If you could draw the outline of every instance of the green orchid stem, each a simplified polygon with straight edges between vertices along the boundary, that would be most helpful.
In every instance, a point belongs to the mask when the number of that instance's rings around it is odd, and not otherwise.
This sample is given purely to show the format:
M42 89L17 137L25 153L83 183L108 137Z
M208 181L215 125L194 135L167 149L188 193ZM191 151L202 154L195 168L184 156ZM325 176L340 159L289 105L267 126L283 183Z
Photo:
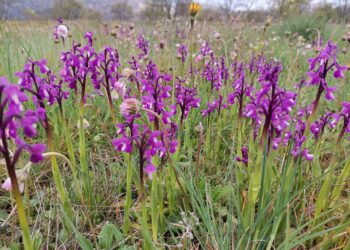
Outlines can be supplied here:
M61 112L61 117L60 115L61 121L61 127L62 125L65 129L64 130L64 134L67 148L70 161L72 164L72 172L76 173L76 168L77 164L74 152L72 140L72 135L68 124L67 124L65 116L63 112ZM73 169L74 167L74 171Z
M221 38L222 43L224 47L225 55L226 63L229 64L228 56L227 49L226 41L225 40Z
M85 133L83 124L84 116L84 104L83 99L80 104L79 121L80 124L79 129L79 149L81 170L83 186L83 189L86 200L87 198L88 206L90 207L92 206L91 181L90 183L89 171L87 161L86 147L85 140Z
M157 189L158 193L157 192L158 204L158 218L160 230L162 233L165 228L165 223L164 198L164 191L163 186L160 185L159 182L163 180L165 184L165 179L163 174L162 167L158 174L158 184L159 188Z
M149 249L154 249L152 245L152 240L150 231L148 227L148 216L146 204L146 197L144 193L143 192L141 199L141 221L142 234L143 234L144 241L143 245L144 249L148 250Z
M112 96L111 93L109 86L108 87L107 89L106 87L106 91L108 102L110 109L113 122L114 126L117 124L117 120L114 107L113 102Z
M211 125L210 118L209 116L208 123L208 128L206 134L205 149L205 150L207 157L209 157L211 148L210 146L211 140Z
M311 125L317 112L321 96L324 90L322 85L320 84L319 88L318 89L317 93L313 106L312 112L310 116L307 121L306 132L307 135L308 133Z
M263 146L261 151L260 149L257 160L257 163L250 178L248 192L247 205L244 211L244 227L247 228L254 222L255 210L256 203L259 197L259 203L262 204L264 194L263 186L264 188L264 178L266 167L267 151ZM266 143L265 146L266 147Z
M158 238L158 226L159 210L158 203L159 205L158 196L158 177L156 172L154 173L153 174L152 182L151 197L151 210L152 230L152 237L154 242L157 242Z
M332 200L333 202L332 195L336 194L334 193L329 193L331 192L331 188L333 176L333 172L330 172L330 169L336 165L336 155L338 147L338 145L333 148L333 152L332 156L330 160L329 166L325 171L326 173L324 181L322 185L315 203L315 215L316 217L321 214L321 212L325 209L327 205L330 207ZM337 185L341 186L341 185L338 180L342 180L342 177L338 178ZM338 186L335 186L334 190L336 190ZM331 197L328 196L331 194Z
M52 173L53 173L54 181L58 191L60 198L62 202L64 211L66 212L70 219L71 217L72 219L73 211L72 213L72 208L68 195L67 195L63 184L62 177L59 170L57 163L56 157L55 155L51 155ZM53 138L52 131L50 126L49 125L46 129L48 144L49 150L51 151L55 151L53 142Z
M23 241L24 247L25 250L32 250L33 248L32 239L31 241L29 226L27 220L23 203L21 195L19 188L18 181L16 175L14 166L11 166L7 164L8 173L11 180L12 186L12 191L17 205L18 217L23 237Z
M215 147L213 151L211 151L215 154L213 156L216 161L219 154L220 147L221 141L222 122L222 118L221 117L225 117L225 113L223 116L221 116L221 113L219 113L217 123L217 129Z
M197 154L196 157L196 167L195 174L196 172L195 176L196 184L198 184L199 172L199 166L200 162L201 150L202 142L204 141L204 137L203 132L200 132L198 138Z
M127 155L124 155L124 158L127 159L127 177L126 196L126 200L124 208L124 214L123 231L124 235L128 235L128 234L130 227L130 221L129 214L130 216L131 199L132 197L131 192L132 176L133 172L132 163L131 154Z

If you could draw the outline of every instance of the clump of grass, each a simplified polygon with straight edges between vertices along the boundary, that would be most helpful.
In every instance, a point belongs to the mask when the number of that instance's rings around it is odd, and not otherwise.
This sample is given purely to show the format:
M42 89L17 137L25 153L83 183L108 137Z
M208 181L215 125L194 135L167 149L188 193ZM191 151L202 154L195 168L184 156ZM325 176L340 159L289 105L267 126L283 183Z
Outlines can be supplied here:
M292 35L296 34L297 36L301 36L308 41L312 41L317 39L317 35L314 30L315 29L319 30L322 38L326 35L327 29L327 21L324 17L315 15L302 14L297 16L291 16L282 21L278 28L278 34L281 36L285 36L287 32Z

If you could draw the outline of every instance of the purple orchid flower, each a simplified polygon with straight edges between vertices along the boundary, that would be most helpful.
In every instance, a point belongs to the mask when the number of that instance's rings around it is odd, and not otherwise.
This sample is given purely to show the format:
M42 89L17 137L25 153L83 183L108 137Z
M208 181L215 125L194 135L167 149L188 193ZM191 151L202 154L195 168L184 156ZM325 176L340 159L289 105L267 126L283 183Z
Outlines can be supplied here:
M193 88L186 87L184 86L185 80L182 80L178 79L178 81L176 85L176 103L180 108L181 113L180 118L180 128L182 128L183 122L184 119L188 117L188 114L192 107L193 108L199 108L201 99L196 97L197 93L195 89Z
M273 135L281 133L290 125L290 114L296 103L296 93L282 89L278 85L278 78L282 68L281 64L272 62L258 65L258 73L259 71L258 79L261 85L261 89L255 93L251 101L247 104L243 115L246 117L252 118L256 127L260 127L264 121L262 136L261 134L260 145L263 148L265 141L266 136L270 144L273 140Z
M319 140L323 133L327 125L330 129L333 129L336 125L336 120L334 117L335 113L334 115L332 112L327 112L317 120L310 126L310 130L316 140Z
M177 143L172 129L154 130L150 129L145 123L144 125L140 118L140 113L128 112L124 112L123 114L126 120L125 123L120 123L117 125L118 129L117 134L119 138L114 139L112 143L117 151L129 153L137 152L139 157L139 166L141 185L143 187L144 180L143 176L145 171L151 178L156 169L152 162L153 157L157 155L163 159L166 157L168 152L173 153L176 151ZM141 125L137 123L138 119L142 122Z
M215 89L219 91L222 85L222 80L221 67L212 54L211 59L211 60L207 62L203 71L202 76L205 79L209 82L210 82L210 88L212 92Z
M245 166L248 166L249 157L248 156L248 148L245 146L244 145L241 149L242 157L237 156L236 159L238 162L242 162Z
M21 138L21 130L26 137L31 138L37 135L36 124L39 120L35 111L29 110L25 111L23 103L27 101L28 99L27 95L21 91L19 86L9 83L6 78L2 77L0 80L0 95L1 103L0 112L1 116L0 123L0 133L1 139L0 152L5 160L6 166L10 179L3 186L8 189L12 189L19 194L21 190L20 189L15 170L15 166L21 154L25 149L30 155L30 160L34 163L40 162L43 158L42 154L43 154L46 148L44 144L38 144L30 145ZM14 153L11 152L10 146L11 140L16 147Z
M147 65L147 66L143 73L141 81L142 85L141 91L142 95L142 103L144 107L153 111L160 116L161 116L164 123L166 124L170 123L169 118L175 114L175 106L170 106L170 110L166 110L165 100L171 97L171 93L172 87L164 84L171 81L172 77L168 74L163 74L159 73L156 65L151 61ZM159 127L159 123L158 118L153 116L152 114L148 113L148 115L151 121L154 122L155 127L156 131Z
M36 107L36 111L39 115L38 116L40 119L45 130L48 132L50 124L48 119L46 115L46 102L50 105L54 104L58 100L60 100L58 96L56 96L60 93L56 90L61 86L56 84L56 76L52 74L49 68L48 68L46 60L39 61L28 61L25 65L23 72L17 72L16 75L19 78L18 83L22 90L27 92L31 94L33 102Z
M308 59L309 65L309 71L307 74L309 78L308 81L308 85L318 85L318 89L316 97L313 103L313 109L312 114L316 113L319 102L323 92L326 92L325 95L326 100L331 101L335 99L334 92L337 88L333 86L328 86L327 79L328 74L331 70L335 70L333 74L335 78L344 78L344 73L349 67L341 65L337 62L336 54L337 50L337 46L330 41L324 47L319 53L316 57Z
M341 141L345 134L346 133L350 133L350 102L343 102L342 105L342 109L339 114L334 114L333 117L335 118L335 122L338 124L342 117L343 121L343 126L337 140L337 144L339 145ZM347 138L350 140L350 137Z
M90 70L92 71L91 76L92 82L96 90L99 90L101 85L103 86L106 92L109 105L112 115L112 116L115 121L115 114L113 102L111 93L112 89L117 88L119 84L118 81L120 79L120 75L118 72L118 68L120 67L119 56L118 51L110 47L106 46L97 56L92 59Z
M291 138L294 142L292 151L291 152L292 155L296 158L299 156L301 156L305 158L306 160L311 161L313 160L313 155L309 153L308 149L307 148L303 148L303 143L305 142L306 138L304 134L306 129L306 123L301 120L303 119L299 118L298 117L294 131L293 136L292 134Z
M221 57L220 62L221 62L220 67L221 65L220 70L220 74L221 78L225 85L226 85L229 78L229 70L226 66L225 58L223 57Z
M223 102L223 96L221 95L219 95L219 98L214 100L213 102L208 102L207 105L207 109L202 110L201 114L202 114L203 117L208 116L208 120L209 120L211 113L215 111L215 109L218 113L219 116L221 111L221 110L227 108L228 106L228 104Z
M202 43L200 50L200 54L204 57L211 54L212 52L212 50L208 42L203 42L205 43Z
M73 43L72 49L67 52L63 52L61 56L61 60L63 63L63 67L60 72L61 77L64 82L68 83L68 87L74 90L77 98L78 84L79 84L81 88L81 92L80 101L82 104L85 103L86 95L86 89L89 75L93 74L90 72L95 72L97 71L96 67L99 66L94 58L96 58L96 54L94 49L92 45L92 38L93 34L91 32L87 32L84 37L87 39L87 43L85 46L81 46L81 44L77 44Z
M188 49L186 45L184 44L180 44L178 48L178 57L181 59L182 65L185 63L186 58L188 54Z
M237 99L239 106L238 112L239 118L243 118L243 112L244 96L248 97L253 98L252 93L254 89L254 88L247 85L245 77L245 71L243 63L241 63L237 68L237 69L234 75L238 78L233 82L232 87L233 87L235 91L231 93L229 93L228 98L228 102L231 106L235 103L235 99Z
M141 52L138 56L139 59L141 59L147 56L149 52L149 44L147 40L146 40L142 34L141 33L138 37L137 47L141 50Z

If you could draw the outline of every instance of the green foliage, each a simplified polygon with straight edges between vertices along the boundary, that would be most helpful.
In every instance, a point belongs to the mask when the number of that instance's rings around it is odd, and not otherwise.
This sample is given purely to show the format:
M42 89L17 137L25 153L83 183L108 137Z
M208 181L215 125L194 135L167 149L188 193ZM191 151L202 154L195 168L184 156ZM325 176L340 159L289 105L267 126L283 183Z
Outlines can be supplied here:
M129 5L127 1L122 1L113 5L111 11L115 19L123 21L131 20L133 18L134 12L133 14L133 9L131 5Z
M326 27L326 18L323 16L312 15L306 14L296 16L292 16L283 21L279 28L278 29L279 35L282 36L289 32L292 35L297 34L295 35L301 36L305 39L310 41L315 39L316 37L317 39L317 34L314 29L316 29L320 31L322 36L323 35Z
M283 16L296 16L301 14L304 10L308 9L310 2L310 0L295 0L291 1L279 0L275 0L275 2L277 5L278 10L280 15Z
M107 250L112 248L113 243L116 244L122 241L123 240L123 236L122 234L116 226L108 222L103 226L103 227L98 237L99 241L99 245L101 249L105 249Z
M337 11L333 6L333 5L329 3L327 4L321 5L314 9L314 15L321 16L325 19L331 21L338 21L340 16L339 15Z
M82 16L82 12L84 7L80 1L76 0L56 0L53 6L52 11L53 16L65 18L63 19L76 19L81 17Z
M84 19L84 18L92 20L96 20L100 19L100 15L99 11L86 8L82 2L78 0L55 0L54 4L51 10L52 19L53 18L61 17L65 19Z

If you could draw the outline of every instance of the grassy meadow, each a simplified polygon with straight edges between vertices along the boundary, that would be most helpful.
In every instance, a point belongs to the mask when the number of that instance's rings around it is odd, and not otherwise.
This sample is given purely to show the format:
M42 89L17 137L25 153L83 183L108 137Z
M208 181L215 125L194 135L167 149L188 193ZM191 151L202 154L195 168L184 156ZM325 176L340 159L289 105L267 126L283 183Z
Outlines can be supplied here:
M18 132L28 144L42 143L47 146L41 162L30 164L30 153L23 151L16 164L16 170L25 169L17 181L24 184L24 192L0 190L0 249L350 249L350 192L349 128L345 129L348 118L342 102L350 102L348 69L342 71L344 77L334 77L339 65L349 65L348 42L342 38L348 29L345 24L328 24L320 30L310 28L305 38L287 29L291 26L269 21L262 23L233 21L221 22L195 21L192 29L189 21L145 23L140 22L128 23L63 20L69 28L69 36L55 43L52 34L57 23L53 21L9 21L0 23L0 74L16 85L18 80L17 72L24 72L25 63L46 59L50 72L56 75L55 84L61 80L62 88L70 96L52 104L44 97L40 107L46 110L47 128L38 123L36 136L28 137L25 132ZM111 77L123 85L103 87L103 77L98 88L93 82L93 70L85 60L78 67L88 67L85 77L77 74L77 87L72 88L62 70L68 65L62 58L61 52L72 51L73 41L87 47L78 58L90 57L94 60L106 45L118 51L118 64ZM308 84L311 76L308 59L321 55L329 40L336 44L335 54L337 63L328 63L329 74L319 76L337 89L332 93L321 91L317 104L313 103L321 88L318 82ZM194 98L185 115L181 105L188 97L178 94L186 89ZM32 98L33 93L28 91L24 109L36 110L39 104ZM0 178L2 184L8 176L7 162L1 157ZM154 80L149 64L150 60L154 64L160 77ZM141 33L149 48L144 50L137 44ZM12 152L16 151L16 142L3 136ZM258 119L251 116L248 104L255 106ZM279 92L278 101L272 104L275 84ZM84 36L86 32L93 32L91 45ZM138 100L133 107L125 104L126 99ZM40 72L38 67L37 77L46 79L47 71ZM318 60L315 69L322 66L325 60ZM113 96L111 103L107 94L112 91ZM130 131L130 123L139 125ZM178 51L182 44L187 52ZM132 56L137 67L132 69ZM118 141L123 137L134 141ZM210 48L204 52L205 41ZM20 198L23 203L21 207L17 205ZM172 112L174 104L177 113Z

